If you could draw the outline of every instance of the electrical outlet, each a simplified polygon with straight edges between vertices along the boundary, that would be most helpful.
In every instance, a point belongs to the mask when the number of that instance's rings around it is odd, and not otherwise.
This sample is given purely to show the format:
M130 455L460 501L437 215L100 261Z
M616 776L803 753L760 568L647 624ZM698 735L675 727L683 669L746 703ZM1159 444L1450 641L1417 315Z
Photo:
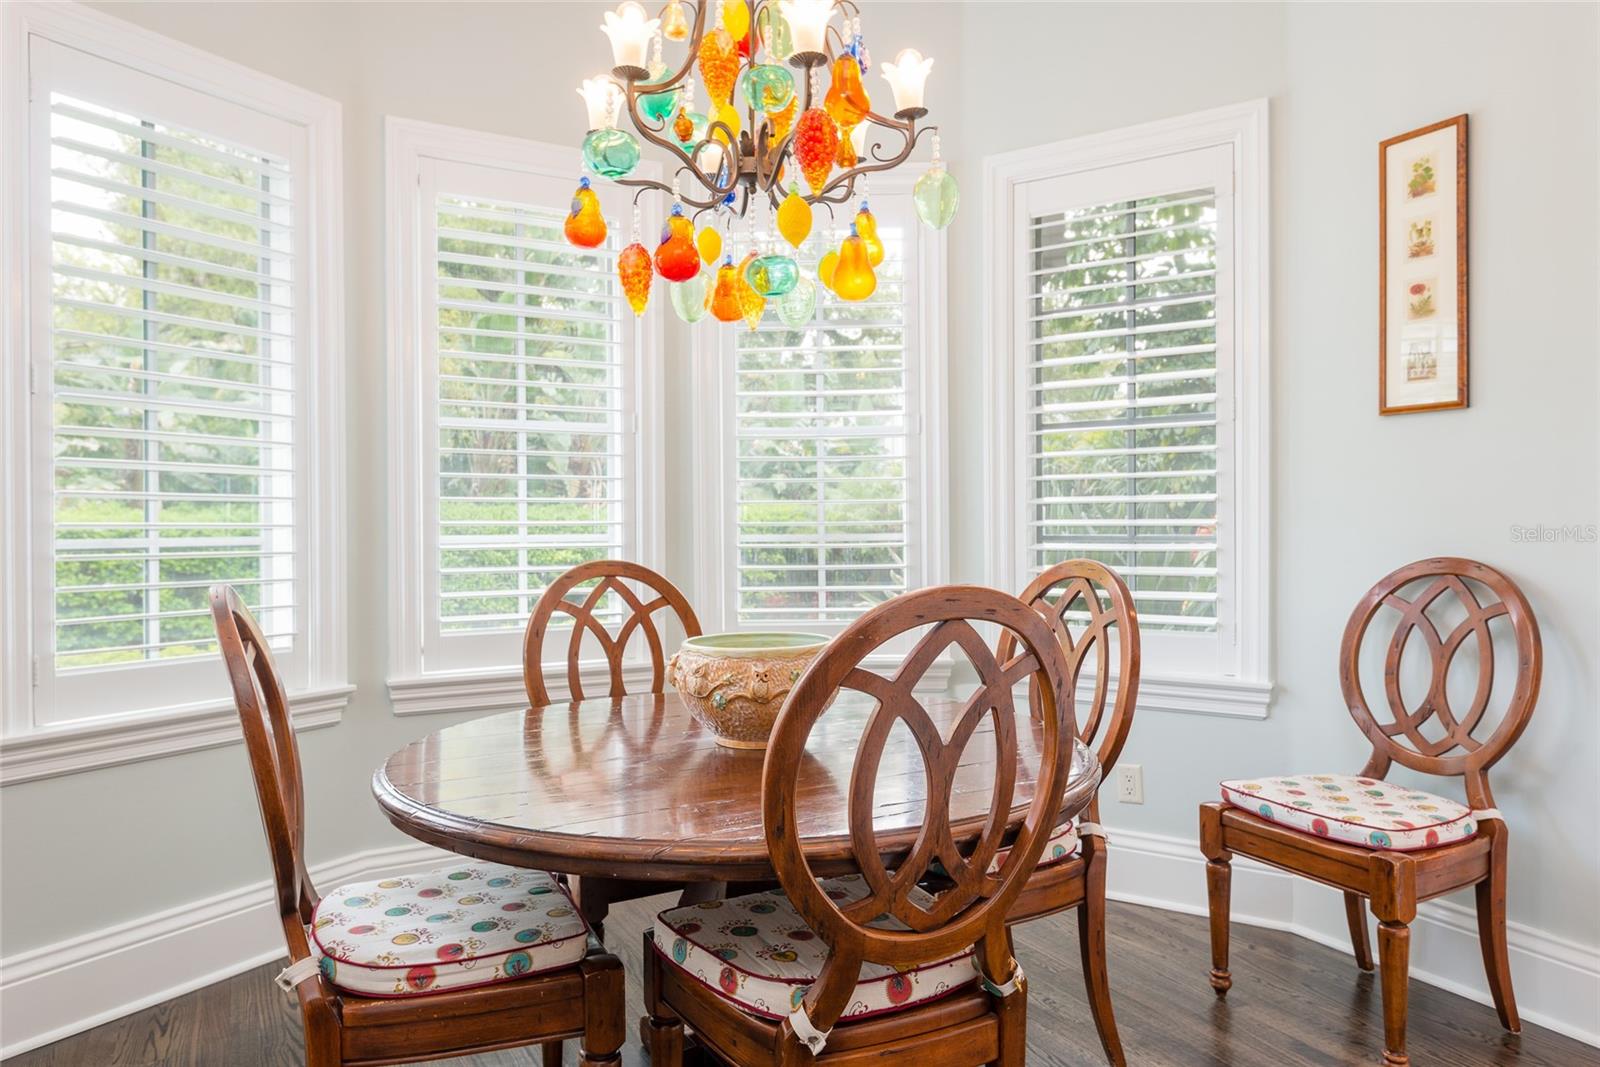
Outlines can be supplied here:
M1142 765L1120 765L1115 769L1116 798L1120 803L1144 804Z

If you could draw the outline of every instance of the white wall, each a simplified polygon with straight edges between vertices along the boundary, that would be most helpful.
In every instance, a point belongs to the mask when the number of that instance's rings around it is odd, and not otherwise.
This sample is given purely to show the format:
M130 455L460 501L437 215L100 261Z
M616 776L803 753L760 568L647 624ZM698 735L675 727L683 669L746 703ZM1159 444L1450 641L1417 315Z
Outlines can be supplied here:
M1134 832L1193 839L1195 807L1225 775L1358 766L1360 737L1340 706L1334 660L1345 615L1362 590L1393 566L1428 554L1459 553L1494 563L1520 582L1541 618L1546 653L1544 690L1534 724L1494 777L1513 832L1510 916L1592 960L1600 943L1600 701L1596 700L1600 578L1595 544L1513 544L1510 525L1593 523L1600 519L1600 439L1597 435L1597 23L1595 6L868 4L868 37L880 61L911 42L938 58L929 96L966 203L950 235L952 566L956 580L984 580L980 393L989 365L980 307L982 156L1261 96L1271 97L1275 672L1280 696L1265 722L1149 712L1137 721L1125 759L1145 766L1146 805L1108 807L1107 822ZM604 62L597 4L100 4L117 15L339 99L345 107L350 535L351 651L356 695L341 725L303 736L314 863L402 840L377 814L366 781L386 753L449 719L394 719L384 696L384 453L381 122L385 113L570 144L583 136L575 85ZM237 746L6 788L0 799L0 941L7 956L263 879L268 869L242 751ZM1376 414L1376 142L1463 110L1471 115L1472 408L1380 419ZM668 328L668 573L687 579L693 554L688 498L689 352L683 327ZM1312 895L1302 921L1333 935L1341 930Z

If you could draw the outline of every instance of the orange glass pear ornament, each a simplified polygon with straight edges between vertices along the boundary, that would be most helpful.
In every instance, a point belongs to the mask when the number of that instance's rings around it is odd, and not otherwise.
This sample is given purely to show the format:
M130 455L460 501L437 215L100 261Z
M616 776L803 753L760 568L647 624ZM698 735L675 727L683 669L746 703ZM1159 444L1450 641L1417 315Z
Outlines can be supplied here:
M860 62L852 55L846 52L835 61L830 86L824 100L824 108L837 125L839 134L834 160L841 169L855 166L858 160L849 135L870 111L870 99L863 84Z
M877 282L869 257L865 240L856 232L856 227L852 225L851 234L844 239L839 250L839 259L832 278L832 289L842 300L855 302L866 299L875 291Z
M819 108L810 108L801 115L797 123L792 144L794 157L814 194L820 194L833 167L838 146L838 131L836 123L827 112Z
M642 315L647 306L653 273L651 257L647 249L636 240L621 251L618 258L617 268L622 287L629 304L636 315Z
M674 282L686 281L696 276L700 270L701 258L694 239L694 229L692 221L684 215L682 204L675 204L663 230L662 240L657 249L654 258L656 271L665 279Z
M719 322L735 322L743 318L741 295L742 278L730 256L725 257L723 264L718 268L715 285L711 299L711 312Z
M563 228L564 235L572 245L588 248L597 247L604 242L607 232L605 221L600 209L598 194L591 188L589 177L581 177L579 185L572 198L570 211Z

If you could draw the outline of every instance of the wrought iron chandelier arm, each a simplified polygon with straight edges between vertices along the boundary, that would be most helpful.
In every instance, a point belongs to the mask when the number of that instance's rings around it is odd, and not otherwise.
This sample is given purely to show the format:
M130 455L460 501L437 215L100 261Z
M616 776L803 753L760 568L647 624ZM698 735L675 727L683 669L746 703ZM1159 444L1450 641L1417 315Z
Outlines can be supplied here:
M907 121L903 127L898 123L889 124L891 128L900 129L906 139L905 143L896 155L888 159L879 154L881 142L874 142L870 155L876 162L857 166L841 173L828 182L818 194L808 198L812 203L824 200L839 204L853 195L855 180L863 175L892 169L907 159L924 133L938 131L936 126L916 128L913 121ZM848 186L843 195L836 198L828 195L843 186Z

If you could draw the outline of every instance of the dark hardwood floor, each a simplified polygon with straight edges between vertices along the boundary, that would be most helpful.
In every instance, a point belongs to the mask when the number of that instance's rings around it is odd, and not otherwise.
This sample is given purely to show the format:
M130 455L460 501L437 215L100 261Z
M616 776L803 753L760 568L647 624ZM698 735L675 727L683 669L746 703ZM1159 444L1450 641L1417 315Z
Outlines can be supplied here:
M1232 958L1235 984L1226 1002L1218 1001L1207 982L1208 954L1206 923L1200 918L1114 903L1109 916L1111 975L1119 1025L1130 1063L1208 1067L1282 1067L1377 1063L1382 1047L1381 1003L1375 976L1360 974L1349 957L1289 934L1234 925ZM294 1000L270 983L281 964L272 964L8 1061L10 1067L286 1067L302 1063L300 1024ZM1600 1064L1600 1051L1529 1024L1519 1037L1501 1031L1492 1009L1415 981L1411 985L1410 1053L1417 1067L1479 1067ZM1081 984L1075 920L1069 915L1033 923L1019 931L1019 955L1029 974L1030 1064L1047 1066L1103 1064ZM608 941L628 967L630 1023L639 1015L640 936L654 912L670 901L665 897L618 906L607 923ZM534 1048L447 1062L474 1067L531 1067L541 1062ZM635 1041L624 1048L625 1067L648 1063ZM566 1063L573 1063L575 1050L568 1043Z

